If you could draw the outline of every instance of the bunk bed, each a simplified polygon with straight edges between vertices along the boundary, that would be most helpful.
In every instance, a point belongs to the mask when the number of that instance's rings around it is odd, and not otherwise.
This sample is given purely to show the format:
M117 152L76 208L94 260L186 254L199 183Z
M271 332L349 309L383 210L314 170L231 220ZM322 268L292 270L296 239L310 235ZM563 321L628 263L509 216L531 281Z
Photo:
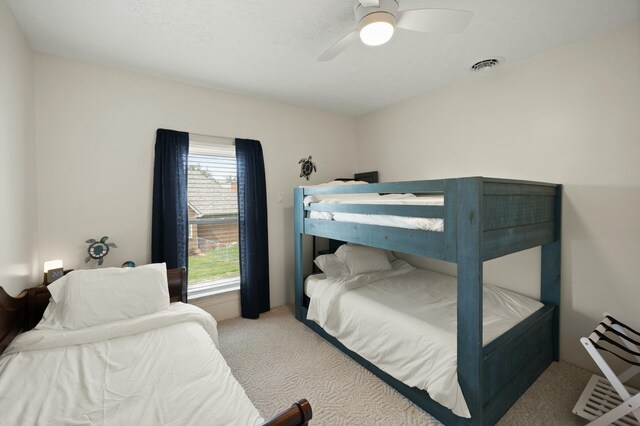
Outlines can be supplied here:
M435 180L294 188L295 276L295 314L298 319L423 409L447 425L488 425L496 423L553 360L559 360L559 334L561 211L562 187L558 184L479 177ZM458 381L471 415L469 419L457 416L450 410L431 399L427 392L405 385L346 347L317 324L307 318L309 299L304 293L303 240L305 235L320 237L446 261L457 264L457 371ZM540 300L544 306L483 347L483 262L541 245L541 271ZM443 228L435 230L415 229L310 217L314 211L437 219L443 221ZM309 197L339 194L373 194L415 194L421 196L441 196L441 205L406 205L309 202Z

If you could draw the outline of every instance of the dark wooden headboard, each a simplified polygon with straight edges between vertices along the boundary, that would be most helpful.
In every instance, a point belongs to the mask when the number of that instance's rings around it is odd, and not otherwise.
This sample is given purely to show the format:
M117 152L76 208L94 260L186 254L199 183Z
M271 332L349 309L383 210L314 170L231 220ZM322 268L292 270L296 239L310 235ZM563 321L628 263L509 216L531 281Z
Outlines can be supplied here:
M354 179L357 181L362 181L370 183L378 183L379 181L379 175L378 171L369 171L371 172L366 172L358 173L354 174Z
M26 291L23 291L16 299L7 294L4 289L0 286L0 354L4 351L9 344L21 330L26 318Z
M355 173L353 178L336 178L335 181L353 181L351 180L361 181L369 183L379 183L379 175L378 171L372 171L368 172Z
M0 286L0 355L19 332L33 329L41 319L51 296L46 286L41 284L37 286L26 289L15 298L7 294L4 289ZM168 286L170 298L170 302L187 302L186 294L187 284L187 273L186 268L167 269Z

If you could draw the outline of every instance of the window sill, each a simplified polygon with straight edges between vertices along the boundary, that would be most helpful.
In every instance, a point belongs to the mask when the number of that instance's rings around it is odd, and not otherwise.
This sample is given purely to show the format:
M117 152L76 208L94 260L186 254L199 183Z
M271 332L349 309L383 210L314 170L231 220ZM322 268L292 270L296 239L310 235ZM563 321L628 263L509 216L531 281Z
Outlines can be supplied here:
M224 294L229 293L240 290L240 285L239 280L237 281L221 285L215 285L202 288L188 292L187 297L189 301L207 297L211 296Z

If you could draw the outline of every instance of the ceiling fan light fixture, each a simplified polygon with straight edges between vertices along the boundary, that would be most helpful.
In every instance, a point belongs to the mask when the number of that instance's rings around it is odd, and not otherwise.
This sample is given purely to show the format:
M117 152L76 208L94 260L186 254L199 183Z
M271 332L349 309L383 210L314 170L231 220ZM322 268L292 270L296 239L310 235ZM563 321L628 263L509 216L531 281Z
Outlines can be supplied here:
M375 12L367 15L361 19L358 26L360 39L365 44L369 46L379 46L388 42L393 37L396 22L395 18L391 13L385 12Z

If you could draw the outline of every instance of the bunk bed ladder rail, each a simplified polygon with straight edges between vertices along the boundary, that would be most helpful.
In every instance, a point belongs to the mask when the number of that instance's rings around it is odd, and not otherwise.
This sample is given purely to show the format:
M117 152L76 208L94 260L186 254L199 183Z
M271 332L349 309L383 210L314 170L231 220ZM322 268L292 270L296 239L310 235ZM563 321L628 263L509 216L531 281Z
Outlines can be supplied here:
M554 237L553 241L542 245L541 250L541 281L540 296L541 302L555 307L552 322L553 344L553 361L559 361L560 343L560 327L559 323L561 288L561 259L562 209L563 185L559 185L555 188L554 209L554 220L553 225Z
M483 318L482 314L483 306L483 274L482 247L482 179L474 178L458 179L457 186L458 201L457 208L457 223L458 237L457 260L457 293L458 297L457 308L457 362L458 380L471 415L475 424L483 424L483 359L482 330Z
M458 379L470 411L473 424L494 424L552 361L559 359L559 307L560 301L562 186L490 178L472 177L456 179L450 191L456 194L456 220L458 295L457 334ZM546 306L483 348L482 330L483 294L483 262L499 256L541 245L541 300Z
M294 282L295 286L295 290L294 294L295 300L295 315L297 320L303 321L307 318L303 308L304 302L304 287L303 238L305 233L304 226L304 188L294 188L294 252L295 278Z

